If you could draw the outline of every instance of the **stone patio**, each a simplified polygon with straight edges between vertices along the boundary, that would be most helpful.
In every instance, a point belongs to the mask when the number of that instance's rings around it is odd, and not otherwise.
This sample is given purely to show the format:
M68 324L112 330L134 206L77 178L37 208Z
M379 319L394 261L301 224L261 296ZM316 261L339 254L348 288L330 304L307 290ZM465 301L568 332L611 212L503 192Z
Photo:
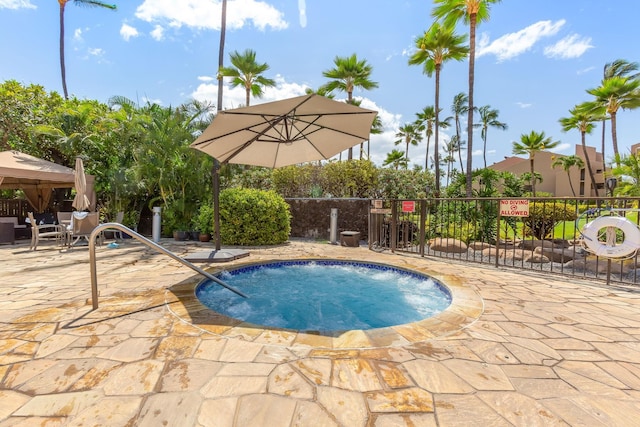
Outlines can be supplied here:
M87 247L61 250L52 243L43 243L36 252L28 252L28 242L0 247L0 427L11 426L426 426L486 425L494 426L577 425L598 426L636 426L640 417L640 290L608 287L598 282L567 280L561 277L370 251L366 247L348 248L321 243L294 241L282 246L249 249L250 256L227 264L210 264L213 270L265 260L320 258L368 260L426 272L455 290L453 306L439 317L373 332L355 331L335 337L265 329L232 321L202 309L191 290L199 279L193 271L137 242L126 240L118 248L98 247L99 309L92 310ZM163 240L162 245L182 257L213 247L209 244Z

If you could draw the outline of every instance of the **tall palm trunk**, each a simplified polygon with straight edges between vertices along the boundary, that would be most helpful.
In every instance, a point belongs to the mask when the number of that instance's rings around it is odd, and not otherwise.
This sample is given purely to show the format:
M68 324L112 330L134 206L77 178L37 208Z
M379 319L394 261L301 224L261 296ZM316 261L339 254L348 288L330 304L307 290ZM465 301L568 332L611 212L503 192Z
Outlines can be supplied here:
M65 7L67 0L59 0L59 24L60 26L59 43L60 67L64 98L68 100L68 94L66 80L65 53L64 34L65 31L64 26L64 17Z
M614 158L617 167L620 167L620 161L617 140L617 129L616 120L617 112L613 111L611 113L610 111L611 126L612 142L614 154Z
M426 151L425 168L425 172L429 170L428 166L429 158L429 151L430 139L430 135L427 135L427 144Z
M468 110L467 139L467 160L466 183L466 197L472 197L472 163L473 141L473 125L474 103L474 84L475 52L476 48L475 44L476 36L476 22L477 14L473 13L470 16L469 58L469 70L468 83L469 87L468 100Z
M441 64L437 63L435 65L435 118L434 123L435 129L434 133L435 135L434 152L435 174L435 196L440 198L440 173L439 150L439 89Z
M589 174L591 182L591 186L594 190L597 198L599 196L597 187L590 159L587 153L586 146L586 132L581 131L581 142L583 149L583 153L585 157L585 160ZM587 196L591 196L590 190Z
M536 181L534 169L534 155L530 155L530 167L531 179L532 197L536 197L535 182Z
M349 147L348 152L348 160L351 161L353 157L353 147ZM351 104L352 104L352 91L348 91L348 103Z
M486 133L484 137L482 137L483 143L483 156L484 166L485 170L487 168L486 151Z
M572 194L575 199L576 195L572 182L572 180L570 175L570 171L568 168L566 171L569 183L572 193Z

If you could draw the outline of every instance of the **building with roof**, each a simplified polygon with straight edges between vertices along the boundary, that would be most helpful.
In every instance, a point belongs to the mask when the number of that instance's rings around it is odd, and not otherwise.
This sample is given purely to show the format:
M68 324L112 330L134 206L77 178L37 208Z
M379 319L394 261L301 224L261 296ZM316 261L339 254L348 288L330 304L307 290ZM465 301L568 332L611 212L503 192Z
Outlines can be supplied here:
M575 145L575 155L581 158L585 164L584 168L570 168L568 177L566 172L560 165L555 168L551 166L556 158L566 156L548 151L540 151L535 154L534 170L542 176L542 182L536 182L536 193L544 192L559 197L574 197L569 180L570 178L577 197L605 196L605 171L606 167L602 153L596 151L594 147L586 146L584 150L582 145ZM530 171L530 163L529 158L510 156L499 162L493 164L487 167L497 171L507 171L519 176ZM595 183L592 183L586 164L587 157L589 159L593 170ZM595 189L598 189L597 195Z

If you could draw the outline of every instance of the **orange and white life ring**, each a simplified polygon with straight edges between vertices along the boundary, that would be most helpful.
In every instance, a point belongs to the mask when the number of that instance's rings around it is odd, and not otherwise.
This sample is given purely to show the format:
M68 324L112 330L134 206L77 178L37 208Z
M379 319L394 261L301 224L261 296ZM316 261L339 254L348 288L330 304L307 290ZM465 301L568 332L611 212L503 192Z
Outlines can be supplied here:
M624 217L616 216L601 216L586 224L582 231L585 245L596 255L605 257L616 258L629 256L640 248L640 228L635 224ZM624 240L620 243L600 242L597 235L602 228L614 227L621 230L624 234Z

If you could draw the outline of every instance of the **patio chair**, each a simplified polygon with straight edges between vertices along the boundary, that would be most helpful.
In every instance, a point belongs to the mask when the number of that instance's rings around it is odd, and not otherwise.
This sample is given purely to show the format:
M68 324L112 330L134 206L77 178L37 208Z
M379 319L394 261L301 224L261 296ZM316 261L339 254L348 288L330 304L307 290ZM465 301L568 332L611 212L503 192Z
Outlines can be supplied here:
M69 246L75 246L81 239L85 239L87 243L92 232L99 224L99 217L97 212L73 212L71 219L71 223L68 232ZM102 233L100 233L97 239L98 244L102 245Z
M124 212L120 211L121 212L117 212L116 217L114 222L117 223L122 224L122 223L124 219ZM122 231L118 230L115 230L114 232L113 230L113 235L116 240L123 240Z
M30 250L36 250L40 240L40 238L55 238L56 242L60 244L64 242L67 233L63 226L56 224L38 224L32 212L28 212L28 216L31 227L31 237Z
M72 213L71 211L67 212L64 212L60 211L62 212L57 212L57 218L58 224L65 226L65 227L70 225L71 221Z

